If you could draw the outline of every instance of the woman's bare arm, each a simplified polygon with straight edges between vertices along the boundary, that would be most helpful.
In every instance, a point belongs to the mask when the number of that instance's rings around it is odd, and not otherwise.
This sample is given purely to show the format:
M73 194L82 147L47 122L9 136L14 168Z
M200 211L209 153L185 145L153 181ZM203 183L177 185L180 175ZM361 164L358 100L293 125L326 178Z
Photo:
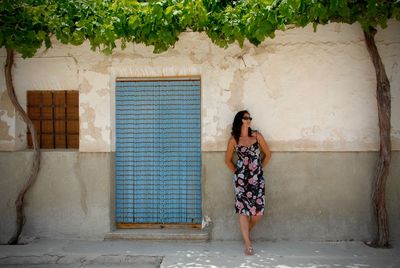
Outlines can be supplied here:
M271 158L271 152L268 145L265 140L261 133L258 132L257 134L257 138L260 145L261 149L263 152L265 156L262 162L262 166L265 167L266 167L268 163Z
M228 143L225 156L225 163L231 172L234 173L236 169L234 164L233 163L233 154L235 149L236 143L235 139L232 137L231 137L228 142Z

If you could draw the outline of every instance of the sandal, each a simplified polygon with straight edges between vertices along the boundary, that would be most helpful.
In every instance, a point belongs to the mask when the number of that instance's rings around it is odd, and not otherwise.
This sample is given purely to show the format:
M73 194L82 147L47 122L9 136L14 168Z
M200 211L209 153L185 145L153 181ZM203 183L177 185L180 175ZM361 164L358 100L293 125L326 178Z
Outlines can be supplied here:
M244 250L245 255L250 256L254 255L254 250L252 246L248 246L250 247L245 247L245 252Z

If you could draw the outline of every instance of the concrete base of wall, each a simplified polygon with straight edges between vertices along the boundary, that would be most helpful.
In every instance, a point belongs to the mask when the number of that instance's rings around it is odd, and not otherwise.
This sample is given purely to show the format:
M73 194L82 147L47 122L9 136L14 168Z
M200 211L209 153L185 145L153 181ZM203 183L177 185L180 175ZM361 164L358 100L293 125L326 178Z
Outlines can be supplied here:
M254 229L253 238L257 239L278 240L311 240L320 241L353 240L372 240L375 228L373 213L371 207L371 184L374 174L378 153L370 152L275 152L265 172L266 186L266 213L261 223ZM234 212L233 176L224 165L224 152L209 152L203 154L203 178L204 182L203 201L204 206L203 214L210 218L212 226L211 239L216 240L235 239L241 239L237 218ZM393 152L390 173L386 188L386 198L389 217L391 239L400 241L400 152Z
M266 172L266 214L262 222L254 229L253 239L282 240L310 240L319 241L342 240L371 240L374 234L374 219L371 208L371 184L378 154L374 152L311 152L307 153L275 152ZM114 153L80 153L76 151L44 151L42 155L42 164L38 179L26 196L26 224L24 234L29 236L77 239L103 239L107 233L114 230L114 173L113 169ZM234 201L232 178L224 164L224 152L203 152L203 209L204 223L210 231L211 239L218 240L241 239L237 219L233 209ZM15 199L29 171L32 154L29 150L19 152L0 152L0 214L0 243L6 243L13 233L15 225ZM400 152L393 152L390 174L386 189L391 239L400 241Z
M80 153L76 151L42 151L41 168L37 180L32 188L26 195L25 204L26 224L24 228L24 234L28 236L63 238L102 239L105 233L110 231L110 203L111 195L110 191L112 174L111 168L112 154L108 153ZM0 225L0 243L6 243L13 233L15 226L15 207L14 203L19 191L27 177L31 165L32 153L28 151L0 153L0 173L2 178L0 182L0 194L1 198L0 209L1 214Z

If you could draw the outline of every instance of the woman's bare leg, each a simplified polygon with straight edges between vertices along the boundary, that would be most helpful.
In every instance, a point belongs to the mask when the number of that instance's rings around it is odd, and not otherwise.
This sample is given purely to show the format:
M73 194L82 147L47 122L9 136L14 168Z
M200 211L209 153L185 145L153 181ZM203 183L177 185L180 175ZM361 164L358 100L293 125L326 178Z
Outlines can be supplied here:
M249 231L249 218L251 217L244 215L239 215L239 220L240 228L245 246L245 252L247 255L251 255L252 253L252 245L250 240ZM248 250L251 248L251 251Z
M249 220L249 234L250 232L259 221L261 220L262 216L263 215L260 215L256 216L251 216Z
M243 215L239 215L239 220L240 228L244 242L246 246L250 246L251 244L250 238L249 235L249 216Z

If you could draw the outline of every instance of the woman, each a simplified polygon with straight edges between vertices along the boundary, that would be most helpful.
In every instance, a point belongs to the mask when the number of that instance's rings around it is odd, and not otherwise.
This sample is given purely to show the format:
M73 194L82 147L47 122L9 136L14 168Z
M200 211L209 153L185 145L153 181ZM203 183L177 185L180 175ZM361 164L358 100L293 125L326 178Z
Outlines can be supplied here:
M260 220L264 212L265 198L264 200L265 188L263 173L263 169L268 163L271 157L271 153L268 146L261 133L251 130L250 125L252 119L248 111L244 110L237 113L233 122L231 136L228 142L226 153L225 162L228 167L234 175L234 184L236 200L235 205L236 214L239 214L239 220L240 228L244 242L246 255L253 255L254 252L250 238L250 232L253 228ZM235 165L233 162L233 154L235 150L238 156L238 160ZM261 161L261 150L265 156Z

